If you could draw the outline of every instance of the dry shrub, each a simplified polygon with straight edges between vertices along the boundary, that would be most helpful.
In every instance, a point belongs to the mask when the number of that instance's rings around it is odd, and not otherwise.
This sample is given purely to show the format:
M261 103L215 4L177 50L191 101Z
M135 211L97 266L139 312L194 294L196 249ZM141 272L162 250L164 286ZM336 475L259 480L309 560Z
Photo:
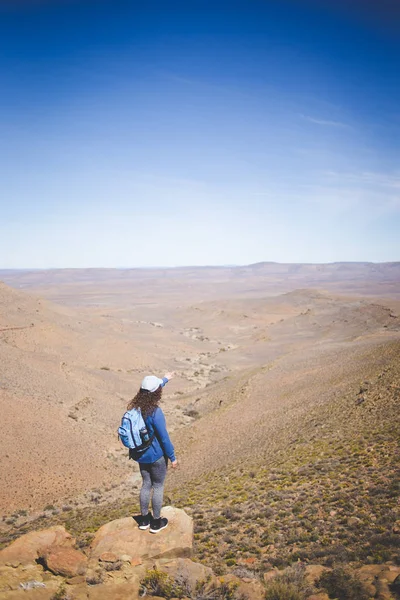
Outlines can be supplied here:
M55 593L52 595L50 600L72 600L72 596L70 595L69 591L67 591L65 583L63 582Z
M86 576L86 583L89 585L97 585L102 584L104 580L104 576L102 572L100 570L95 572L91 573Z
M148 571L141 583L142 591L141 596L148 594L152 596L157 596L171 600L171 598L189 598L192 600L244 600L244 596L237 592L238 584L233 582L223 582L218 585L209 578L197 582L194 590L185 577L179 577L174 579L164 572L154 569Z
M317 582L317 587L324 589L328 594L330 598L340 598L340 600L369 600L369 594L366 590L361 580L354 574L342 567L336 567L330 572L323 573Z
M103 565L106 572L110 572L119 570L122 568L123 562L120 560L117 561L113 563L106 563Z
M145 595L146 593L152 596L156 596L164 598L168 600L172 598L182 598L187 596L187 591L184 587L174 580L166 573L155 569L147 570L147 574L141 583L143 593L141 595Z
M308 584L305 578L305 566L300 563L286 569L267 584L266 594L265 596L266 600L304 600L313 592L313 588Z
M306 598L305 594L294 585L290 583L286 583L282 581L276 580L270 583L267 588L265 596L265 600L305 600Z
M238 584L235 582L223 582L219 585L212 583L208 580L204 580L198 582L194 591L189 597L193 600L247 600L245 596L237 592Z
M184 409L183 414L192 418L197 419L201 416L200 415L198 411L191 407L188 407Z

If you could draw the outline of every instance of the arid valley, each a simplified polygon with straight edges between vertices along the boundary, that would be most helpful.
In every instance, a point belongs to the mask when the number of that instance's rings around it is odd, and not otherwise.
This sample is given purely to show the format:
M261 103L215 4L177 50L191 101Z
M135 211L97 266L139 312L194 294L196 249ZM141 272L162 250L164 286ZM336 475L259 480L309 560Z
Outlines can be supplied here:
M400 560L397 535L388 531L399 523L397 495L400 370L400 263L381 264L289 265L262 263L253 266L155 270L0 271L0 392L2 423L0 508L4 517L0 525L3 544L28 530L56 523L68 523L79 539L88 540L94 529L114 516L129 514L137 505L140 475L115 434L125 407L146 374L175 371L175 377L164 390L163 407L179 460L179 469L168 474L167 495L171 503L190 512L195 518L195 538L199 558L221 572L241 564L280 566L291 562L291 553L304 561L342 553L344 561L382 554L382 560ZM240 528L241 517L258 514L259 528ZM371 536L376 536L376 548L368 546Z

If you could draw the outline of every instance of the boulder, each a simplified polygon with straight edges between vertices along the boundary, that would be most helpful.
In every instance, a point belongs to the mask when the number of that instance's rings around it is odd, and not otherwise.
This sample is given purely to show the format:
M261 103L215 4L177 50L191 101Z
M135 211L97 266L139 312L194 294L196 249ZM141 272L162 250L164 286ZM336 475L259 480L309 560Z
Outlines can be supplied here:
M312 595L307 597L307 600L330 600L329 595L324 592L319 592L321 593L312 594Z
M253 580L246 582L242 580L237 589L238 596L243 596L250 600L264 600L265 596L265 588L259 580L253 579Z
M63 526L53 526L48 529L30 532L22 536L0 551L0 565L10 565L16 568L19 564L24 565L33 563L41 556L46 553L51 546L72 546L74 541L71 535L67 532Z
M140 581L145 577L147 570L146 568L138 568L132 569L129 564L124 564L120 570L104 573L104 581L103 585L119 584L128 583L133 587L139 588Z
M388 570L383 573L384 578L390 583L388 584L393 584L397 579L398 583L398 591L400 591L400 566L396 565L388 565Z
M138 600L139 596L139 586L135 579L126 583L114 583L97 586L88 586L87 590L88 594L88 600Z
M114 520L102 526L97 532L90 546L90 560L99 559L105 553L112 553L120 559L125 555L129 555L134 559L139 559L143 562L148 559L189 557L192 553L193 547L193 521L183 510L172 507L165 507L161 515L168 518L169 524L167 528L156 534L150 534L148 530L139 530L136 521L131 517Z
M20 583L24 584L30 581L34 580L42 582L42 576L41 567L37 566L36 568L31 571L22 572L20 569L9 567L0 567L0 594L6 591L19 589Z
M392 568L385 564L371 564L369 565L365 565L357 569L356 568L356 573L360 580L364 582L373 583L377 579L386 579L391 582L395 577L394 575L395 571L390 569Z
M28 592L22 589L5 592L3 592L1 596L1 600L52 600L55 592L54 589L33 589Z
M119 559L114 553L108 552L104 552L101 556L100 554L99 560L103 562L114 563L118 561ZM130 556L128 560L130 563L131 558ZM130 555L124 555L125 557ZM122 558L121 556L121 560L125 560Z
M86 580L84 575L79 575L70 578L66 580L66 584L75 586L80 584L84 584Z
M210 579L217 581L210 568L186 558L179 558L177 559L161 559L156 561L154 566L159 570L166 573L175 580L178 579L188 583L189 590L194 592L198 582Z
M389 564L371 564L362 566L355 571L357 576L363 583L369 594L378 600L391 600L390 586L400 571L400 567Z
M323 573L332 570L327 567L320 565L307 565L305 568L305 578L310 585L314 585L316 581L320 578Z
M43 555L43 558L47 569L55 574L71 578L82 574L86 571L87 557L82 552L70 547L54 546L49 549L47 553Z
M89 589L92 589L92 587L87 585L86 583L83 583L72 586L67 586L66 590L67 598L70 598L72 600L88 600ZM93 586L93 589L99 588L97 586ZM28 597L26 600L30 600Z
M235 584L239 587L236 588L236 593L238 597L243 597L249 600L264 600L265 596L265 587L260 581L256 580L252 580L249 582L244 582L243 580L232 574L228 574L217 579L220 585L222 584Z

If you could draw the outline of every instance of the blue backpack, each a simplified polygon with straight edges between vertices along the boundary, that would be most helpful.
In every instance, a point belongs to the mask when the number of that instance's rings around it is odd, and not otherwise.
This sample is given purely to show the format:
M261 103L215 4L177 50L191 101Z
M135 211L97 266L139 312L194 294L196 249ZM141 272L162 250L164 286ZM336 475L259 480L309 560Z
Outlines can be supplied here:
M123 445L128 448L140 453L145 451L152 443L155 434L150 435L140 410L135 408L123 414L121 425L118 429L118 435Z

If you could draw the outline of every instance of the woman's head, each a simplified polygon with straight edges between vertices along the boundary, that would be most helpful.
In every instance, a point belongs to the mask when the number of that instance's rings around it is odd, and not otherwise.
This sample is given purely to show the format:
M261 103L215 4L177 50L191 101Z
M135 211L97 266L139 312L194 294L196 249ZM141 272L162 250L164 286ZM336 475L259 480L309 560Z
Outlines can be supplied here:
M141 410L143 416L147 416L153 413L157 407L161 399L162 393L162 380L154 376L146 376L142 381L140 389L136 395L129 403L126 410L130 410L134 408Z

